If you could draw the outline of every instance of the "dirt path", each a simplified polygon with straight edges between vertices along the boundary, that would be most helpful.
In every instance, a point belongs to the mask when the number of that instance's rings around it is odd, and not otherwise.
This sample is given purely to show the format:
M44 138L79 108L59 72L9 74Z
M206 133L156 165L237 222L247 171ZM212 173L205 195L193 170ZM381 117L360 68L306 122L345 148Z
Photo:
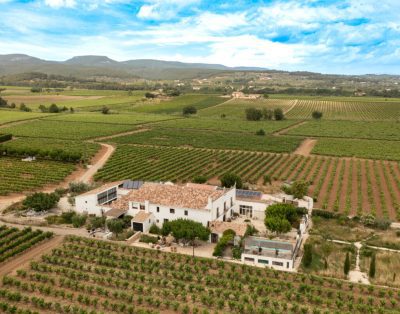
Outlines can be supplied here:
M53 238L38 245L26 251L14 258L8 261L4 264L0 266L0 277L11 273L17 269L23 268L28 265L32 261L39 258L39 257L48 252L62 243L64 236L54 236Z
M86 183L92 182L95 174L108 160L115 150L114 146L108 144L100 143L102 147L98 153L92 158L91 162L92 164L87 169L79 168L71 174L64 179L60 184L54 185L46 186L38 190L46 193L50 193L59 188L67 188L70 182L79 181ZM0 197L0 212L14 203L19 202L25 198L26 194L22 193L20 194L14 194L2 197Z
M132 131L122 132L124 133L119 133L108 136L96 138L93 140L99 141L103 141L108 140L114 138L132 134L145 132L151 130L150 128L140 128L142 129L137 129Z
M302 125L307 123L309 121L302 121L298 122L285 128L279 130L271 134L277 136L286 134L289 130L296 128Z
M313 149L317 142L317 140L315 139L310 138L306 138L294 152L293 154L297 155L301 155L306 157L310 156L311 153Z

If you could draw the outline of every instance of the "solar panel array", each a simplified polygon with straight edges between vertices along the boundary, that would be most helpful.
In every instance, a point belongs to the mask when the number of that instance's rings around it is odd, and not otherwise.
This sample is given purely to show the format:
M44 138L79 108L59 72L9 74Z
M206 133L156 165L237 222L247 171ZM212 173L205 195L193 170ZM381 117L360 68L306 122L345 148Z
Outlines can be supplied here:
M254 191L246 190L237 189L236 191L236 195L237 197L246 198L260 198L262 196L262 192L258 191Z
M143 185L144 181L140 181L134 180L136 181L130 180L125 180L123 183L123 188L126 189L138 189Z

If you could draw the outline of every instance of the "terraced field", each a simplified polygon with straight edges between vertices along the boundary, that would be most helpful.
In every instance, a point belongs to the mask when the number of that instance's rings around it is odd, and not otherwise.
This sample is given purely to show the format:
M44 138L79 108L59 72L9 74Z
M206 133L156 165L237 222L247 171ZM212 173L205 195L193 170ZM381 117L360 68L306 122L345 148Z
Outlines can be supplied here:
M168 313L199 313L203 314L216 313L257 313L261 314L274 313L396 313L400 300L400 293L383 287L371 289L362 285L308 275L274 271L268 268L258 268L215 260L162 252L70 236L62 246L53 250L51 254L43 256L40 261L31 263L29 269L18 270L16 275L4 277L0 293L0 307L5 313L15 306L14 313L138 313L145 314Z
M0 195L5 195L10 193L34 190L48 184L56 183L62 180L74 170L76 166L71 163L65 163L53 161L45 161L25 162L20 159L16 158L0 157Z
M118 145L116 152L96 176L96 180L105 181L114 181L128 178L160 181L166 181L170 180L182 182L191 181L196 175L203 175L213 182L222 174L229 171L233 171L241 176L247 182L262 185L264 175L268 175L277 183L287 180L305 180L311 183L310 192L316 201L316 207L344 213L348 215L362 215L369 213L393 219L400 219L400 163L384 161L374 161L311 156L307 157L296 155L247 152L238 152L203 149Z
M344 101L332 100L298 100L297 104L286 114L289 119L312 119L312 112L317 110L323 112L323 118L333 120L363 120L367 121L384 120L397 120L400 116L400 102L382 101L375 100L367 101L350 101L342 100Z

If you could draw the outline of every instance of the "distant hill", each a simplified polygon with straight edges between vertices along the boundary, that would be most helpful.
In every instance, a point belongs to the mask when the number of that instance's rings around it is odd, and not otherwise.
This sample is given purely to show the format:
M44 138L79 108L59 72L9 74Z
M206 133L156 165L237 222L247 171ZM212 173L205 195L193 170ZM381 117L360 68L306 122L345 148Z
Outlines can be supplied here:
M31 72L39 72L49 74L87 78L97 76L120 78L139 77L147 79L187 79L206 76L215 74L221 71L253 71L266 70L261 68L243 67L229 67L218 64L188 63L173 61L166 61L147 59L141 59L119 62L111 59L105 56L77 56L65 61L60 62L56 61L49 61L21 54L12 54L8 55L0 55L0 76L17 74Z

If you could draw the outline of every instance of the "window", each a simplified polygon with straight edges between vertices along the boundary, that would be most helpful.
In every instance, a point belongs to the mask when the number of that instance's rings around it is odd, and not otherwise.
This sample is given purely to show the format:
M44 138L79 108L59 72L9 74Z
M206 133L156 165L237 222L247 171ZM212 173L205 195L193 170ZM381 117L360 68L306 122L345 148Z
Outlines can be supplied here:
M241 215L245 215L250 217L251 219L252 217L252 213L253 209L252 206L242 205L239 206L240 213Z
M170 207L170 212L171 214L175 214L175 209L171 208Z
M188 210L185 210L184 213L185 216L188 216Z
M226 209L226 202L224 202L224 212Z
M230 205L231 203L230 207L234 206L233 205L233 198L231 196L230 201Z
M243 259L246 261L254 262L254 258L246 257Z
M220 213L219 215L219 207L217 207L217 215L215 216L219 217Z
M168 219L164 219L164 223L168 222L169 220Z
M142 205L140 205L140 210L145 210L145 205L140 204Z
M156 222L159 223L159 219L157 219Z
M267 264L268 265L269 264L269 260L266 260L260 259L259 258L258 263L263 264Z
M283 262L280 262L274 261L273 260L272 265L284 267L282 266L284 265Z
M159 213L160 208L158 206L157 209L157 213Z
M150 225L151 221L149 218L149 223Z
M289 262L287 262L287 267L289 270Z

